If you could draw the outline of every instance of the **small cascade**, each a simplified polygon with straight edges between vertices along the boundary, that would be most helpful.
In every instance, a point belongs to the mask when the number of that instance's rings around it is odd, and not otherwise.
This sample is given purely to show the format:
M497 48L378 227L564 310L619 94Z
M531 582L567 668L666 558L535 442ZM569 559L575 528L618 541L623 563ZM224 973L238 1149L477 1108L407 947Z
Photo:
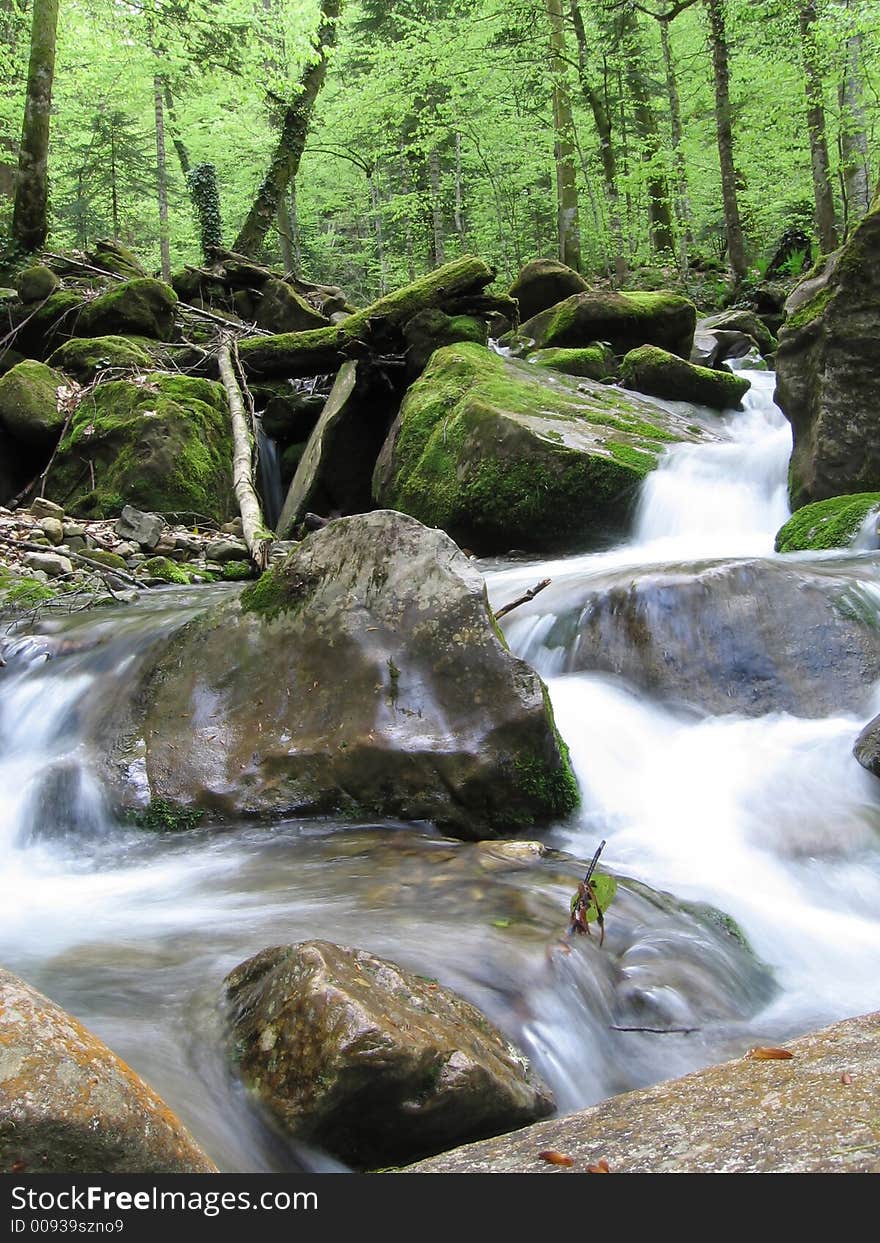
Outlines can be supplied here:
M284 500L279 449L276 441L265 434L261 420L258 416L255 421L256 431L259 481L264 517L270 529L274 531L282 511Z

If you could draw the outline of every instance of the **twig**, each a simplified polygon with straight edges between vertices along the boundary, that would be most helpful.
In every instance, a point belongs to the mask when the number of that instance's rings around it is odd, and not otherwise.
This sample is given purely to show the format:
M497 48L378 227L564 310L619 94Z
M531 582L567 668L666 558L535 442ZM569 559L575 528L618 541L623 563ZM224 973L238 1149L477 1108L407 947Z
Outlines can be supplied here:
M116 569L104 566L75 551L69 550L58 555L62 555L104 575L109 574L133 587L141 586L136 580L124 572ZM17 540L11 537L0 535L0 542L16 548L46 554L56 550L52 547L25 540Z
M501 618L517 608L533 599L551 584L552 579L545 579L537 584L523 595L510 603L495 611L494 615L496 620Z
M636 1026L626 1026L610 1025L609 1030L620 1032L630 1032L656 1034L689 1034L701 1031L701 1028L677 1027L660 1029L656 1028Z

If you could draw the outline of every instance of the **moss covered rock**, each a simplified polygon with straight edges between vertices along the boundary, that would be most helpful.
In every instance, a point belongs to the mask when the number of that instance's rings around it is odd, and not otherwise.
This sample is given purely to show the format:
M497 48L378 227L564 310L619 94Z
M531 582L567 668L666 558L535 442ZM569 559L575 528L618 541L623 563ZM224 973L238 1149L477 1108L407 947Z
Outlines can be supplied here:
M834 497L807 505L797 511L777 533L775 543L776 551L784 553L811 550L820 550L849 547L868 513L880 507L880 492Z
M706 330L735 331L750 337L756 344L761 354L765 356L774 353L778 344L776 339L756 312L748 309L740 308L720 312L701 321L701 327Z
M126 504L150 512L187 514L225 521L233 511L231 434L224 390L219 384L190 377L152 373L141 383L122 380L102 384L81 404L58 451L47 485L50 497L64 504L67 512L89 517L116 517Z
M481 553L516 548L550 550L571 547L624 527L643 476L655 467L665 443L696 438L682 420L611 388L572 379L501 356L476 345L463 344L437 351L422 378L410 389L378 461L372 486L376 503L410 513L428 525L442 527L460 543Z
M684 358L690 357L696 320L696 308L688 298L669 292L632 292L593 291L574 295L524 322L518 335L532 341L536 349L556 347L584 347L596 341L608 342L615 351L621 354L645 344L657 345Z
M476 1008L452 991L367 952L320 941L268 949L236 968L226 979L230 1050L242 1078L286 1132L361 1168L385 1166L449 1148L453 1144L500 1133L550 1115L556 1107L552 1095L524 1058Z
M158 340L168 340L174 331L174 310L178 300L172 288L160 281L150 278L139 278L118 284L86 305L78 318L77 331L80 336L93 337L127 335L131 334Z
M49 360L51 366L57 367L73 377L80 383L90 383L99 372L111 370L146 370L155 365L153 359L144 346L127 337L119 336L101 336L90 338L72 338L54 351Z
M44 265L38 264L24 270L20 275L17 282L17 287L20 298L25 305L30 305L41 301L53 294L60 284L58 277L53 271Z
M36 355L42 358L48 357L61 342L77 334L80 315L87 302L82 293L61 288L57 290L23 325L18 334L17 343L21 349L30 355Z
M877 435L877 395L880 390L880 352L877 347L880 310L880 193L867 216L858 225L841 250L826 258L792 293L786 305L787 318L780 333L777 361L777 401L793 426L794 445L789 476L792 508L835 497L880 490L880 439Z
M587 291L588 287L583 277L557 259L541 258L527 263L521 270L507 293L519 302L520 320L527 320L571 296Z
M720 410L741 408L741 400L752 385L749 380L726 371L717 371L694 364L655 346L643 346L626 354L621 365L621 375L626 388L667 399L686 401Z
M435 350L444 346L469 341L486 346L488 339L488 328L486 322L467 315L451 316L435 308L422 311L409 320L404 329L408 375L414 377L421 373Z
M577 802L577 788L539 677L507 650L488 609L482 577L447 536L399 513L377 512L334 521L308 538L241 595L187 626L154 660L137 693L133 716L115 724L109 745L114 764L135 764L122 799L158 798L183 807L203 808L217 818L272 817L330 813L359 819L376 817L434 821L453 835L471 839L497 836L568 814Z
M94 250L89 255L89 260L93 265L126 278L139 278L147 276L147 272L135 254L121 243L113 239L106 239L96 243Z
M0 424L12 440L35 452L49 452L58 441L66 416L58 407L57 389L65 384L64 376L43 363L27 360L20 363L0 378Z
M531 364L552 369L568 375L600 381L616 378L618 367L616 357L610 347L598 342L579 348L554 348L535 351L526 357L526 361Z
M273 277L267 280L261 288L259 297L255 299L254 317L258 325L274 333L284 333L304 331L329 326L329 320L308 303L293 287L284 281Z

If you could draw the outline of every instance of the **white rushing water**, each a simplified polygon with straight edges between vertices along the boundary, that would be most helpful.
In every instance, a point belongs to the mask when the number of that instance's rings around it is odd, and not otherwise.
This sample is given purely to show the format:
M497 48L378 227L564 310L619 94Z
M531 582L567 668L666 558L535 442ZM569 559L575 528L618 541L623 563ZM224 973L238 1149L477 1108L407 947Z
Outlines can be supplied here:
M622 888L611 910L607 946L582 938L569 955L554 954L578 868L555 857L535 870L495 870L473 843L447 843L422 827L297 822L154 837L115 822L107 805L99 755L87 749L88 724L133 678L139 650L186 618L212 594L160 592L134 607L62 622L44 637L14 639L0 683L0 961L77 1014L153 1084L225 1169L292 1169L308 1159L273 1137L227 1074L219 1004L224 973L268 945L319 937L366 947L458 988L529 1051L566 1110L736 1054L750 1045L879 1006L876 965L880 959L879 784L852 759L851 744L871 709L823 718L708 716L660 702L605 673L561 675L560 647L544 643L562 610L578 607L586 591L678 566L684 579L705 559L771 558L774 534L785 518L790 429L772 402L773 376L756 372L743 411L722 418L695 410L692 417L725 433L719 443L675 446L645 484L632 537L617 548L588 555L502 566L487 575L493 603L501 603L548 576L554 587L506 620L509 641L544 674L584 794L580 812L551 831L549 841L583 860L606 838L605 866L690 902L711 904L737 920L769 972L678 906ZM875 555L862 552L846 573L867 607L878 610L880 576ZM654 1025L697 1029L684 1035L620 1034L642 1014Z

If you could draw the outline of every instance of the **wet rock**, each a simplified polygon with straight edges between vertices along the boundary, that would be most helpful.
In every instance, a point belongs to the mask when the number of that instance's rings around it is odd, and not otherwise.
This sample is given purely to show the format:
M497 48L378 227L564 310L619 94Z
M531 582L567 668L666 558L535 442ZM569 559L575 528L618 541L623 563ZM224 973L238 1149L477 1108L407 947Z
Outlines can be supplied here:
M700 321L698 327L704 331L716 330L740 333L752 339L756 344L761 354L765 356L774 353L777 347L776 339L758 315L753 311L746 309L731 309L708 317Z
M532 341L537 349L553 347L582 347L596 341L605 341L619 354L646 344L655 345L689 359L696 323L696 307L686 297L668 292L599 292L591 291L570 297L524 322L518 336Z
M248 556L247 546L242 542L226 539L228 540L215 540L208 543L205 548L205 554L207 558L221 564L228 562L246 560Z
M411 319L404 328L408 377L414 378L422 372L435 350L444 346L470 340L486 347L488 339L488 330L486 322L467 315L451 316L436 308L422 311Z
M450 990L363 951L319 941L269 949L238 967L225 981L231 1021L231 1047L241 1075L286 1132L362 1168L386 1165L515 1128L548 1115L555 1107L551 1092L532 1072L527 1060L472 1006Z
M317 311L286 282L273 277L267 280L262 286L259 297L255 298L255 319L258 325L274 333L296 332L325 327L329 324L329 320Z
M527 356L526 361L530 364L549 368L568 375L603 381L616 378L618 367L615 355L608 346L597 342L578 349L547 349L535 351Z
M0 378L0 425L12 439L29 450L48 455L59 439L66 416L59 408L57 392L65 383L64 376L41 362L27 360L20 363Z
M60 554L29 552L23 556L24 564L32 569L41 571L51 577L57 577L71 574L73 570L73 565L70 559Z
M115 527L115 532L120 539L133 542L148 549L155 548L161 537L166 523L160 515L153 513L145 513L129 505L125 505Z
M741 332L730 330L708 330L703 327L704 320L697 323L690 360L693 364L708 368L718 368L725 360L745 358L752 350L757 351L757 343L749 336Z
M777 401L793 426L794 444L790 474L792 508L836 496L880 490L880 443L876 435L877 390L880 383L880 355L877 350L878 306L880 290L880 194L866 217L859 223L841 250L830 256L795 289L786 303L787 317L780 334L777 362Z
M29 506L29 514L38 521L44 518L51 517L62 519L64 515L64 510L62 506L44 497L38 497L33 500Z
M93 1173L134 1174L216 1172L216 1168L169 1109L136 1074L72 1016L8 972L0 969L0 1166L5 1171L15 1170L27 1176L37 1173Z
M861 765L875 776L880 777L880 715L871 720L860 733L853 746L853 754Z
M444 528L462 546L483 554L514 548L549 552L574 547L625 529L643 477L656 466L665 443L698 438L685 420L618 390L583 379L579 381L499 355L470 343L438 350L423 376L411 387L379 457L373 480L373 497L378 504L407 512L429 525Z
M309 537L241 596L205 613L152 658L128 716L108 722L109 741L127 801L144 797L207 810L215 817L277 817L329 813L433 820L458 837L494 837L569 813L578 794L537 675L505 649L490 618L481 575L445 535L399 513L381 512L332 522Z
M626 354L620 366L625 388L667 399L685 401L719 410L741 409L741 400L751 386L750 381L724 370L718 371L696 365L657 347L643 346Z
M791 1060L756 1061L744 1058L607 1100L591 1108L408 1166L407 1173L566 1173L571 1171L546 1163L538 1154L553 1149L571 1156L575 1172L606 1161L611 1173L782 1173L876 1172L878 1167L875 1087L880 1067L880 1013L845 1021L785 1044Z
M157 340L169 340L173 333L175 308L178 298L170 286L151 278L138 278L116 285L84 306L77 320L77 332L79 336L92 337L135 335Z
M305 441L314 429L326 401L326 394L298 391L286 385L281 391L270 392L262 417L263 429L268 436L286 443Z
M509 296L518 300L521 320L526 320L574 295L588 291L587 283L577 272L555 259L544 258L532 261L524 266L508 291Z

